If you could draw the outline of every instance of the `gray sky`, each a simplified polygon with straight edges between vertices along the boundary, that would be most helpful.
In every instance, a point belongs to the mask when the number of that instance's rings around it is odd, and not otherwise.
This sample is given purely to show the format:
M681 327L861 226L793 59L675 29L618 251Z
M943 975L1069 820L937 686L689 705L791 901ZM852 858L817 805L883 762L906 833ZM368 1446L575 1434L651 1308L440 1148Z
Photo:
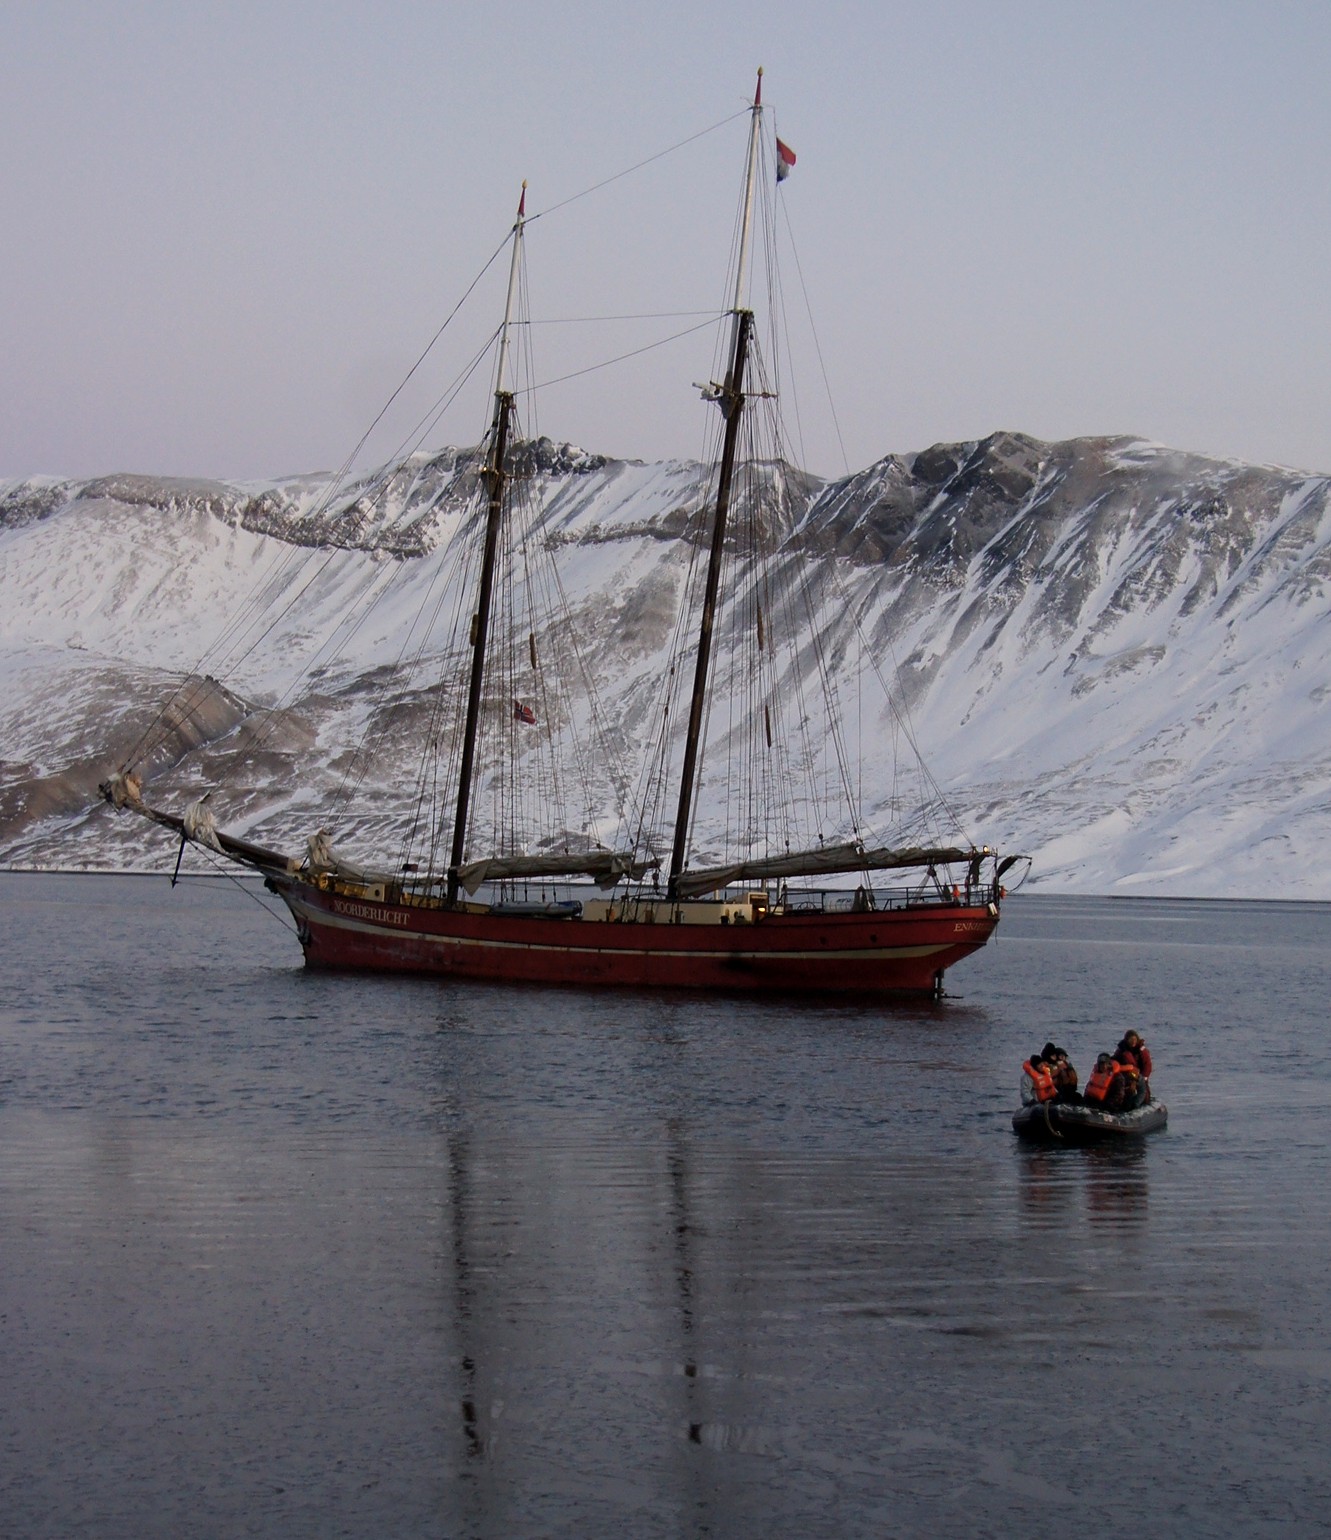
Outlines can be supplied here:
M1319 1L859 0L685 0L668 8L605 0L493 3L0 0L0 476L112 472L262 477L339 465L507 230L523 177L538 212L741 110L763 64L765 100L800 161L782 191L850 465L1004 427L1048 438L1130 431L1186 449L1331 472L1331 317L1328 298L1331 6ZM720 304L746 127L740 118L647 169L533 223L528 251L533 315L568 315ZM701 410L689 385L710 367L705 337L620 373L593 376L541 399L540 430L608 454L656 458L699 451ZM801 413L810 468L838 473L843 457L816 380L803 380ZM578 366L588 345L555 328L533 330L540 378ZM441 350L413 386L424 403L442 391L457 363ZM474 442L487 414L481 397L439 440ZM478 297L490 325L503 298L498 263Z

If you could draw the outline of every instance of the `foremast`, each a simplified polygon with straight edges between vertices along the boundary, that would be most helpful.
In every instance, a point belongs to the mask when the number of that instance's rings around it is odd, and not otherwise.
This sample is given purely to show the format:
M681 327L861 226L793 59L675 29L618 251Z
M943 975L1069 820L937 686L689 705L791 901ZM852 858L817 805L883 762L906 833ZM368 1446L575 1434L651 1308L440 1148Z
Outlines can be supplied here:
M680 879L687 855L694 799L700 768L702 727L710 676L710 659L724 545L744 403L744 377L753 320L746 298L762 114L761 97L762 72L760 67L752 108L741 232L732 315L732 332L728 369L721 387L708 391L722 409L725 425L713 516L705 592L699 627L699 637L667 890L668 900L673 903L680 898Z
M472 653L467 706L460 764L457 801L446 891L449 904L455 904L458 898L465 847L484 678L498 542L507 477L506 454L514 401L513 393L506 388L506 373L511 329L518 282L525 217L525 180L512 233L512 251L505 312L500 333L490 448L483 476L488 486L487 518L479 588L470 637Z

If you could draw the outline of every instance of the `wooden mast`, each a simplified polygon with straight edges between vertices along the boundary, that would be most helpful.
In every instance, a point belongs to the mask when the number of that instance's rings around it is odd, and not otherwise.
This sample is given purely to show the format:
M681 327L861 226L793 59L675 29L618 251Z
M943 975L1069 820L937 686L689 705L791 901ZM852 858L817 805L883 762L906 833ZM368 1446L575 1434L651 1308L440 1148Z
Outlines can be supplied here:
M463 862L483 685L499 529L502 520L504 488L507 480L505 462L514 397L505 387L510 328L515 301L525 214L525 180L515 223L505 315L501 331L496 377L495 401L488 460L483 473L489 489L483 558L471 635L472 658L452 846L447 876L447 899L450 904L458 902L459 868Z
M761 116L761 71L760 67L752 110L743 218L734 303L730 363L724 384L714 396L726 418L695 670L666 896L672 904L678 899L678 887L687 852L694 794L699 771L702 725L709 680L714 621L740 425L744 406L744 374L754 314L744 304L750 244Z

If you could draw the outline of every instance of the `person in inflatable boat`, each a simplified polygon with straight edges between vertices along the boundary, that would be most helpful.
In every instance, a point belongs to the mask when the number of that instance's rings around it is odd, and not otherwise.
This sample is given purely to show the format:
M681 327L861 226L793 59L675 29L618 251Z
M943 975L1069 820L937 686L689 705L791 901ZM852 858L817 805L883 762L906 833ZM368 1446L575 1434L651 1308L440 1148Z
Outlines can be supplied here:
M1130 1029L1123 1037L1115 1051L1114 1058L1120 1064L1130 1063L1135 1066L1143 1081L1149 1082L1153 1067L1150 1051L1139 1033Z
M1023 1106L1035 1105L1055 1101L1058 1091L1051 1069L1042 1054L1034 1053L1023 1063L1020 1087L1021 1102Z
M1144 1104L1148 1098L1148 1087L1136 1065L1132 1061L1123 1062L1114 1057L1115 1071L1111 1079L1102 1104L1105 1112L1120 1113L1132 1111Z
M1078 1091L1079 1080L1076 1070L1071 1064L1066 1050L1050 1042L1045 1045L1040 1054L1049 1068L1056 1090L1056 1100L1063 1104L1081 1105L1083 1100Z
M1118 1067L1112 1055L1103 1052L1098 1055L1095 1066L1086 1086L1084 1095L1086 1104L1103 1109L1105 1099Z

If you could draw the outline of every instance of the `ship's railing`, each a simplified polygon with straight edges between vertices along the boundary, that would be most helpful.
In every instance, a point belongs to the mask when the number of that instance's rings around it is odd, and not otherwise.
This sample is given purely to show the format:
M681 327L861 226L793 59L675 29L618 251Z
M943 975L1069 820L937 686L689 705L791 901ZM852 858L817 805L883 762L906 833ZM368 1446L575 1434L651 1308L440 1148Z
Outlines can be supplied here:
M712 908L733 914L741 909L748 918L756 910L770 915L810 913L825 914L893 910L935 904L986 905L993 897L992 884L952 885L932 877L906 884L826 888L794 887L786 883L736 885L701 898L687 900L678 907L695 913ZM665 888L621 884L612 889L601 889L587 882L550 880L519 880L484 885L473 897L478 904L513 913L528 909L585 906L589 913L598 913L608 905L622 918L644 908L667 907Z
M930 881L905 885L862 887L854 889L787 889L776 893L772 908L785 913L836 913L891 910L926 905L985 905L992 899L992 884L963 885L940 884Z

